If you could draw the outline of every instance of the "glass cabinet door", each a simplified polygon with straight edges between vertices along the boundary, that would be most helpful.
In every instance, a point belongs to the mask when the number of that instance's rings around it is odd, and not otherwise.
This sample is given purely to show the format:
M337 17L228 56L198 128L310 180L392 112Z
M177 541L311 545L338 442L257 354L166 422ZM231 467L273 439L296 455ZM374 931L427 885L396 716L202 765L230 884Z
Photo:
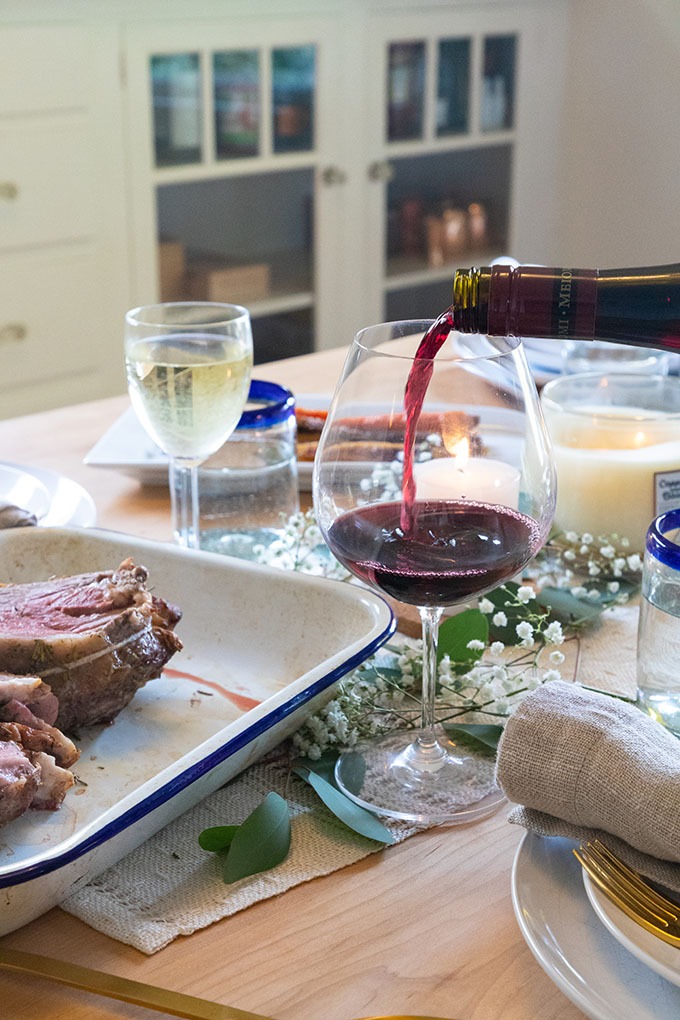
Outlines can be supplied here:
M469 130L471 55L471 41L468 37L461 39L442 39L438 43L437 93L436 100L436 132L438 137L463 134Z
M213 55L213 71L215 138L215 154L218 159L235 159L259 155L261 148L261 79L259 55L257 50L216 51Z
M388 118L387 141L398 141L421 138L423 134L424 120L425 85L425 42L399 42L390 44L388 59Z
M275 48L272 52L272 126L273 148L274 153L311 151L314 147L314 100L316 88L316 53L314 45L297 47Z
M383 237L382 314L390 317L408 312L437 314L450 297L451 271L457 266L507 253L510 241L515 83L516 32L486 32L478 15L455 18L455 34L450 31L451 19L437 15L427 18L413 16L403 20L398 39L383 35L385 82L383 93L384 144L382 158L375 161L374 180L382 183L384 232Z
M198 53L176 53L178 54L153 56L151 60L151 86L153 109L155 160L157 166L175 166L199 161L201 157L202 119L200 58Z
M514 122L514 94L516 38L513 34L502 36L487 36L484 40L482 90L480 105L480 127L482 131L493 131L512 129Z
M318 220L333 221L336 190L322 184L319 120L323 100L328 123L330 90L319 85L320 50L327 79L334 80L337 48L328 20L307 18L303 26L278 19L226 19L191 25L139 29L130 44L128 72L131 108L144 109L138 98L147 95L152 107L152 135L149 139L149 121L140 116L135 119L131 148L136 155L135 197L139 242L135 247L135 272L142 302L155 293L159 300L213 300L246 305L252 316L256 361L301 354L313 349L319 332L320 290L337 274L322 265L317 236ZM151 235L155 241L154 253L142 239Z

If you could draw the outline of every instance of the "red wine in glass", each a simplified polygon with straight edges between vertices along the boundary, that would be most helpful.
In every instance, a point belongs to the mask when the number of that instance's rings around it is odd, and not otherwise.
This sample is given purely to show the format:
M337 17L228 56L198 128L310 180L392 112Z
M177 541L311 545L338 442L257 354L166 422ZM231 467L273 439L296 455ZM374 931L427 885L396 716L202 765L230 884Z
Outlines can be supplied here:
M541 542L540 530L533 519L511 508L465 500L451 501L440 500L419 502L407 533L402 528L403 504L399 502L379 503L347 511L333 522L329 530L328 541L336 557L357 576L400 602L420 606L448 606L459 603L493 588L514 576L538 550Z

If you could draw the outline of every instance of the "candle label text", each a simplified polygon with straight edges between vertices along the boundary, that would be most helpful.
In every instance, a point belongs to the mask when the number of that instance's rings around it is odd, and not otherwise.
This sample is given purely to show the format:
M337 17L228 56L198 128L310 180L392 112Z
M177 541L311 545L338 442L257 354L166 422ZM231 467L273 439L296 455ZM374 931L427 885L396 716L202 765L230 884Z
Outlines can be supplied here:
M655 472L654 477L654 503L656 516L675 508L680 507L680 470L671 471Z

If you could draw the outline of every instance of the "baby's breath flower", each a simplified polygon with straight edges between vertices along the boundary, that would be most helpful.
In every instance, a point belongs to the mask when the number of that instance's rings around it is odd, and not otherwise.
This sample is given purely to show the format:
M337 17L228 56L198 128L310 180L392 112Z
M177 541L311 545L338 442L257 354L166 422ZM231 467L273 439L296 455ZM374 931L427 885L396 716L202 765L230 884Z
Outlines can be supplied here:
M506 627L508 622L506 614L502 611L497 611L492 618L492 622L495 626L500 627Z
M494 612L495 607L492 601L487 598L483 598L479 600L478 607L483 614L488 615Z
M477 639L473 639L468 641L466 646L469 650L476 651L484 651L485 645L483 641Z
M544 632L544 636L546 643L561 644L564 642L564 636L561 623L558 621L552 621L546 628Z
M547 670L543 673L542 680L545 682L549 682L559 680L561 679L561 675L559 671L554 669Z
M492 656L498 656L502 655L505 649L505 644L498 640L491 643L489 650Z
M525 640L530 638L533 639L534 630L531 624L525 620L516 625L515 630L519 639Z
M525 604L536 598L536 594L533 588L529 586L523 585L518 588L517 593L517 598L519 602Z
M551 664L556 666L561 665L565 660L565 654L558 650L553 650L549 655L549 660Z

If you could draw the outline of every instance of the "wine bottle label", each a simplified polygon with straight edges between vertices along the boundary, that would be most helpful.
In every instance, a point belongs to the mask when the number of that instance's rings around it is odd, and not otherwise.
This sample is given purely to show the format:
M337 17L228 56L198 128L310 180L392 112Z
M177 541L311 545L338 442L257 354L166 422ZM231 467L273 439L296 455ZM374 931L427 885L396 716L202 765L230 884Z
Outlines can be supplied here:
M523 265L512 269L506 266L493 266L489 291L488 332L492 335L504 335L569 339L593 339L595 334L595 322L598 270L589 270Z

